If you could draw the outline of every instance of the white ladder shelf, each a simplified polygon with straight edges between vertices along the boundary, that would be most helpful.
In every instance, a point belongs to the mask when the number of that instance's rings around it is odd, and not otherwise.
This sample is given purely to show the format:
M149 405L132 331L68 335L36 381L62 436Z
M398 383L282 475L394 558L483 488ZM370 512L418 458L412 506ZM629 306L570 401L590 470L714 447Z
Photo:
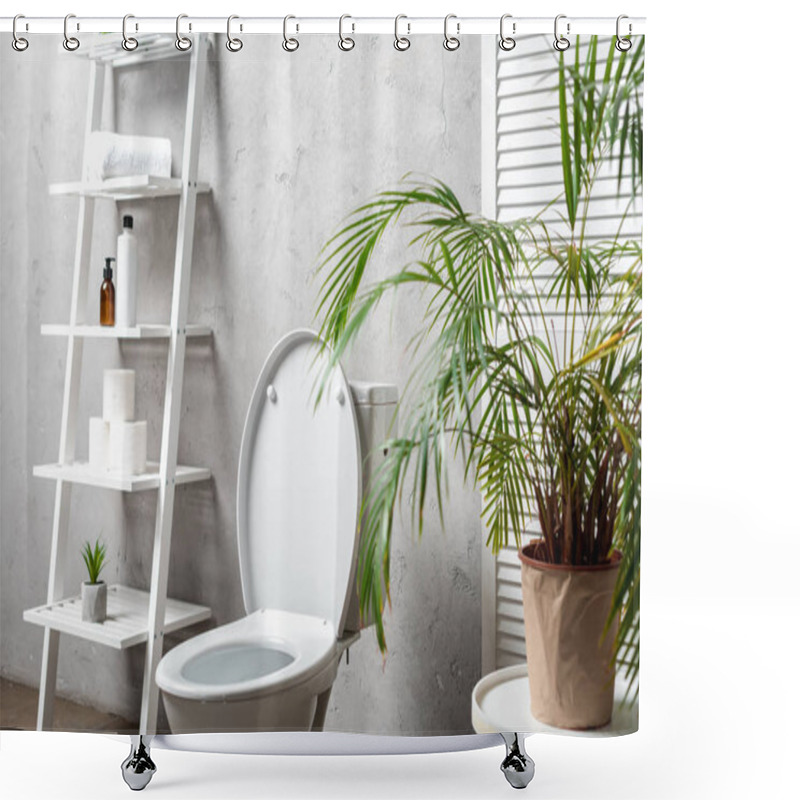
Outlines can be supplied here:
M163 652L163 635L211 617L207 607L167 598L166 594L176 485L210 479L210 469L177 465L177 453L187 337L211 335L208 327L187 325L197 192L209 191L197 178L202 105L209 38L203 34L195 36L190 56L181 178L157 178L145 175L111 179L94 183L83 182L51 185L50 194L78 196L79 207L69 324L42 326L42 334L66 337L67 351L58 463L33 467L34 475L56 481L47 604L24 611L24 620L45 627L37 721L37 730L51 729L60 633L65 633L120 649L144 643L146 647L139 734L156 734L158 699L154 673ZM97 475L75 460L75 439L84 341L88 338L163 339L169 345L160 462L149 462L145 474L135 476ZM87 321L86 302L95 199L122 201L171 195L178 197L179 207L170 322L164 325L140 325L126 329L102 328ZM80 598L64 597L64 578L72 484L76 483L121 491L158 490L150 592L117 585L109 587L108 618L105 623L83 623L80 614ZM114 68L178 56L172 36L142 36L138 53L130 54L106 42L88 53L90 60L89 92L84 145L84 176L90 132L101 128L105 80Z

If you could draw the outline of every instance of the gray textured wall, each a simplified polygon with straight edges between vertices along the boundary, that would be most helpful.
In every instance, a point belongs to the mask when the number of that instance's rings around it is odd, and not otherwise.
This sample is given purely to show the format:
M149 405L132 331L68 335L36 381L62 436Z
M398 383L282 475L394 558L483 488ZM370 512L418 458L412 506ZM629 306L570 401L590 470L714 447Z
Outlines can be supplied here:
M480 52L478 39L464 40L459 52L446 53L438 37L416 37L410 53L396 53L389 38L359 38L354 52L341 54L333 37L305 37L298 52L287 56L276 41L251 37L240 54L229 54L219 40L208 72L199 173L214 189L199 201L189 321L212 325L213 341L188 346L179 462L210 466L214 481L177 490L169 595L210 605L215 626L243 614L238 575L234 502L239 441L252 386L270 348L289 328L312 325L317 287L313 273L317 252L338 221L356 205L411 170L434 175L449 183L469 209L479 210ZM78 202L48 196L46 184L78 177L85 111L87 68L83 59L63 52L60 37L37 37L25 54L14 54L5 35L0 42L0 100L2 104L2 314L1 351L2 523L0 535L0 670L4 676L37 686L43 631L22 621L23 609L45 602L54 492L53 483L30 477L32 465L57 458L66 343L39 335L40 323L67 320ZM452 483L444 534L432 512L422 541L417 541L406 520L396 530L393 546L393 609L387 618L388 654L384 664L371 630L351 650L349 667L342 663L328 714L329 729L392 733L469 732L470 691L480 672L480 533L478 497ZM110 547L105 579L148 588L156 503L155 492L131 496L84 487L74 488L66 578L67 593L75 593L82 577L78 548L84 539L101 535ZM88 308L95 308L103 256L113 254L121 213L133 213L140 244L140 321L164 321L169 311L178 202L164 199L130 204L98 203ZM62 695L137 719L144 657L141 646L121 653L65 635L61 642L57 689ZM85 348L77 455L86 457L89 416L101 413L101 368L126 364L137 371L137 418L147 418L149 457L159 454L166 354L165 344L88 341ZM122 132L171 136L175 171L179 168L187 64L166 62L125 71L115 82L116 126ZM383 306L345 365L350 378L404 382L410 368L404 345L420 317L415 295L406 293ZM376 278L408 257L398 237L390 236L375 267Z

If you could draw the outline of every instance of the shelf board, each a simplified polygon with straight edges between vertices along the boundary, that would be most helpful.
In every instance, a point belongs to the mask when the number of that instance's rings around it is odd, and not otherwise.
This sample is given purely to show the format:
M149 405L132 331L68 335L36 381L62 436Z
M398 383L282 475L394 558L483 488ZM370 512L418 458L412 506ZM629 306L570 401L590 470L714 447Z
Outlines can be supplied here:
M43 626L118 649L123 649L148 641L148 617L150 593L121 585L110 585L108 589L107 618L103 623L84 622L81 618L81 597L77 596L26 610L22 618L27 622ZM210 608L168 598L166 604L164 633L169 633L210 618Z
M69 324L43 324L40 329L43 336L68 336L72 334L77 337L94 338L104 338L134 340L149 339L168 339L170 335L170 326L163 324L142 324L128 328L120 328L115 326L85 325L70 326ZM212 331L209 326L201 325L186 325L186 337L199 337L211 335Z
M113 178L95 182L72 182L51 184L49 190L51 195L78 196L112 199L119 201L143 199L154 197L173 196L181 194L183 184L181 178L173 177L169 178L146 175L138 175ZM209 185L205 183L197 183L197 191L201 193L209 191Z
M147 462L146 471L138 475L127 475L111 472L96 472L85 462L75 462L71 464L50 464L34 466L32 475L39 477L128 492L132 492L159 489L159 462ZM176 469L175 481L176 485L208 480L211 476L211 471L207 468L184 466L179 465Z

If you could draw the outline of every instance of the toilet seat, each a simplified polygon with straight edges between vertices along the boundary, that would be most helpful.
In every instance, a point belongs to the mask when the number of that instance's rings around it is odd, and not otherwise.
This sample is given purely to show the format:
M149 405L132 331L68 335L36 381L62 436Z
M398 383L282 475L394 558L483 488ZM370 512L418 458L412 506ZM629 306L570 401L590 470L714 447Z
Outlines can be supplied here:
M362 458L355 407L347 380L339 364L330 365L330 350L314 331L302 329L289 332L273 348L263 366L252 395L243 430L237 481L237 540L245 614L264 608L278 608L331 621L337 636L342 636L355 577L362 484Z
M209 701L240 700L286 690L323 671L336 657L336 633L331 623L322 619L277 609L262 609L243 618L196 636L173 649L162 658L158 666L156 680L162 690L184 699Z

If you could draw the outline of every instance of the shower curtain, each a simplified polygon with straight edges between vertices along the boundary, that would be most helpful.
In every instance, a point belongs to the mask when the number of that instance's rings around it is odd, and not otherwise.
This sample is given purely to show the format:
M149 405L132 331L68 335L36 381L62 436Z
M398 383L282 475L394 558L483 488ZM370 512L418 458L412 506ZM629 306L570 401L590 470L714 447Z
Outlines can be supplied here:
M147 685L155 698L154 734L171 730L149 660L245 616L237 534L238 455L251 394L269 351L291 329L314 328L330 346L349 379L398 386L399 404L384 446L385 465L364 508L352 582L362 601L361 615L380 618L341 649L323 731L418 736L558 729L626 733L637 728L640 504L643 36L617 49L615 36L569 36L569 49L555 49L552 35L518 36L499 49L497 36L464 36L444 48L442 36L410 35L411 46L346 30L353 48L336 35L299 36L294 52L272 36L242 36L243 47L226 48L226 35L191 34L187 53L104 69L96 130L170 140L167 173L158 177L142 152L117 172L83 173L92 52L124 57L117 34L81 34L79 50L67 53L60 35L34 35L23 52L2 36L2 255L2 628L0 662L5 701L23 690L37 699L39 717L5 708L3 727L138 732ZM104 370L135 371L135 420L142 421L152 483L137 475L93 473L89 461L90 418L103 418ZM206 471L174 488L169 541L159 556L160 478L172 358L183 358L177 463ZM127 215L137 242L136 319L123 330L100 326L100 294L108 257L119 298L120 235ZM199 47L206 63L197 116L197 191L193 230L181 232L186 105L192 91L191 59ZM85 546L103 546L109 615L103 623L80 620ZM190 609L155 648L148 639L155 566L169 599ZM171 332L180 241L192 241L187 328ZM74 264L85 212L93 215L85 281L74 288ZM129 589L140 616L130 631L115 632L116 599ZM84 331L69 322L75 291L85 299ZM74 457L61 464L66 424L74 438ZM154 176L144 190L125 183L140 172ZM596 626L587 633L575 626L592 607ZM79 186L100 187L92 209ZM600 569L603 587L577 584ZM264 718L259 730L284 729Z

